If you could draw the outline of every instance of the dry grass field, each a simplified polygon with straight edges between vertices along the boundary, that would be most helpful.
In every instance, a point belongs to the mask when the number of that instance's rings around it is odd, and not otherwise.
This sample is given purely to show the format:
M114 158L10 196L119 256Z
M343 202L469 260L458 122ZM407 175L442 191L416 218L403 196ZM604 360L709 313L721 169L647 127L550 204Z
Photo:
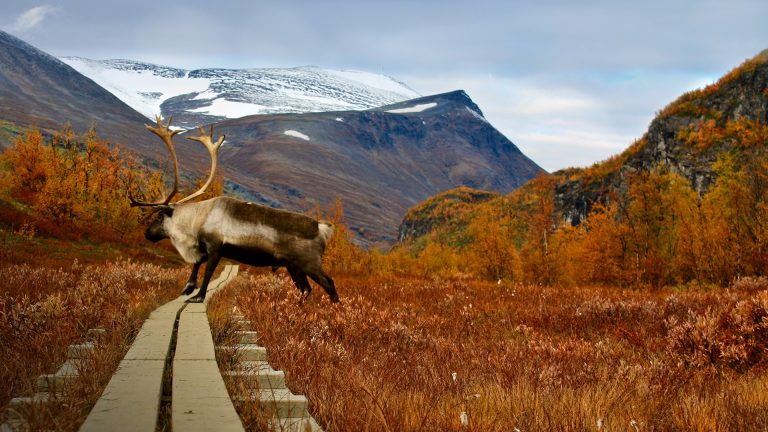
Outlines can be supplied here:
M250 272L214 299L209 314L222 316L237 305L259 333L275 367L285 370L292 390L308 395L314 416L330 431L434 431L457 430L490 431L661 431L676 430L705 431L764 430L768 421L768 280L744 279L727 288L715 290L672 290L646 291L599 287L558 288L481 282L398 279L337 278L342 303L333 306L317 289L309 300L299 305L297 292L287 275Z
M94 251L78 250L71 244L25 237L18 232L0 231L3 245L0 267L0 376L0 407L4 407L13 396L34 394L37 375L54 373L65 360L68 345L85 341L88 329L101 327L107 330L106 337L101 340L93 358L83 364L80 372L82 379L64 389L64 395L57 402L23 414L32 430L77 430L106 385L149 312L161 304L177 296L184 276L179 270L164 269L156 265L121 261L83 264L74 258L67 261L66 256L86 256ZM60 256L54 249L64 247ZM0 412L0 424L3 420L4 412Z

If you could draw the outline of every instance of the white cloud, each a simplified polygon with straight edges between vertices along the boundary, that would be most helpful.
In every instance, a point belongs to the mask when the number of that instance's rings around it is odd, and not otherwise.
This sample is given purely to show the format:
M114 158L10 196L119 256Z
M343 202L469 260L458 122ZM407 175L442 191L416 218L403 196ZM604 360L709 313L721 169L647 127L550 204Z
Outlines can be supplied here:
M40 6L37 6L30 9L18 16L13 25L13 30L17 32L23 32L31 29L39 25L47 16L56 11L56 7L49 5L44 5Z
M572 127L550 133L523 133L516 137L516 143L525 143L520 145L521 150L532 159L550 172L570 166L589 166L598 161L602 160L619 153L638 136L616 134L604 131L592 125L585 125L581 128Z

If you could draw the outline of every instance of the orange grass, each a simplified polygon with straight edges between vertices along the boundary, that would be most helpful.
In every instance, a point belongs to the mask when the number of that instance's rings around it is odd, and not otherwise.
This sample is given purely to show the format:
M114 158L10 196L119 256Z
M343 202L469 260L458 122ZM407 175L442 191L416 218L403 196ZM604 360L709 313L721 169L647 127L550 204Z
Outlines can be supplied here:
M280 273L243 276L212 301L211 307L228 311L236 304L259 333L274 367L285 370L292 391L308 395L312 414L330 431L476 430L491 431L672 430L763 430L768 420L768 352L768 298L763 281L716 291L638 291L596 287L551 288L538 286L456 281L445 282L413 279L336 277L343 303L334 307L317 288L309 301L299 305L297 291L286 276Z
M80 381L65 389L65 396L60 402L35 411L22 413L27 419L32 430L76 430L102 391L147 315L157 306L177 296L183 277L180 271L163 269L156 265L127 262L81 265L76 260L65 266L56 266L44 258L27 264L0 263L0 388L0 407L5 406L12 396L34 394L37 375L48 373L54 373L66 358L66 350L69 345L83 340L89 328L101 327L107 329L107 336L99 345L96 356L82 367ZM18 261L17 252L5 250L10 262Z

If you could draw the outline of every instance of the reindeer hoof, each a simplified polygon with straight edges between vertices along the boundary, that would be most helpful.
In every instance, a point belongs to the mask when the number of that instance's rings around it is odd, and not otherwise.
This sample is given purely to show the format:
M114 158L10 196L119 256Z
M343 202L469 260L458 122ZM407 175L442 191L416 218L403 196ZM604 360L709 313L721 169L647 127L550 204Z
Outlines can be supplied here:
M340 301L338 295L334 295L330 296L331 303L339 303Z
M182 295L190 295L196 288L196 286L192 284L187 284L185 287L184 292L183 290Z
M193 297L192 297L187 300L186 299L186 303L203 303L205 298L206 297L197 295Z

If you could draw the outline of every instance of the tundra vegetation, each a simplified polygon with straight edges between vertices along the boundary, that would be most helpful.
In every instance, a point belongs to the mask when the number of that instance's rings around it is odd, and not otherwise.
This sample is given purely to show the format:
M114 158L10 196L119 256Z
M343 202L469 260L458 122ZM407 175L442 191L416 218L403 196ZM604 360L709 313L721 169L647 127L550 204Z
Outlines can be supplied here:
M308 396L314 416L330 430L392 431L397 430L630 430L763 430L768 422L768 207L768 160L765 156L765 124L743 120L724 127L703 121L678 136L695 151L705 151L725 139L734 144L714 165L716 180L706 193L698 194L686 179L664 166L631 175L622 194L595 206L580 226L565 224L555 205L556 176L541 176L509 195L491 197L477 205L462 205L439 196L407 215L410 219L442 220L425 235L386 252L357 248L345 226L341 201L329 209L309 209L307 213L332 220L335 229L325 253L323 266L336 281L342 302L335 306L317 292L302 303L288 273L250 268L211 303L211 316L226 316L236 305L254 325L277 368L285 369L291 389ZM175 295L184 282L178 270L163 270L154 263L181 268L168 246L148 249L141 238L141 212L131 209L124 197L139 190L162 192L163 179L139 168L131 157L108 146L91 131L78 138L69 130L47 137L33 130L19 136L15 145L3 155L0 185L3 255L0 264L0 361L1 405L15 392L30 388L35 375L54 369L66 346L96 322L116 330L124 344L151 307ZM620 164L624 154L593 167L559 174L594 182ZM687 95L660 115L695 109L698 95ZM260 430L259 416L246 419L248 429ZM227 333L226 320L217 320L216 335ZM59 425L51 415L47 427L68 429Z

